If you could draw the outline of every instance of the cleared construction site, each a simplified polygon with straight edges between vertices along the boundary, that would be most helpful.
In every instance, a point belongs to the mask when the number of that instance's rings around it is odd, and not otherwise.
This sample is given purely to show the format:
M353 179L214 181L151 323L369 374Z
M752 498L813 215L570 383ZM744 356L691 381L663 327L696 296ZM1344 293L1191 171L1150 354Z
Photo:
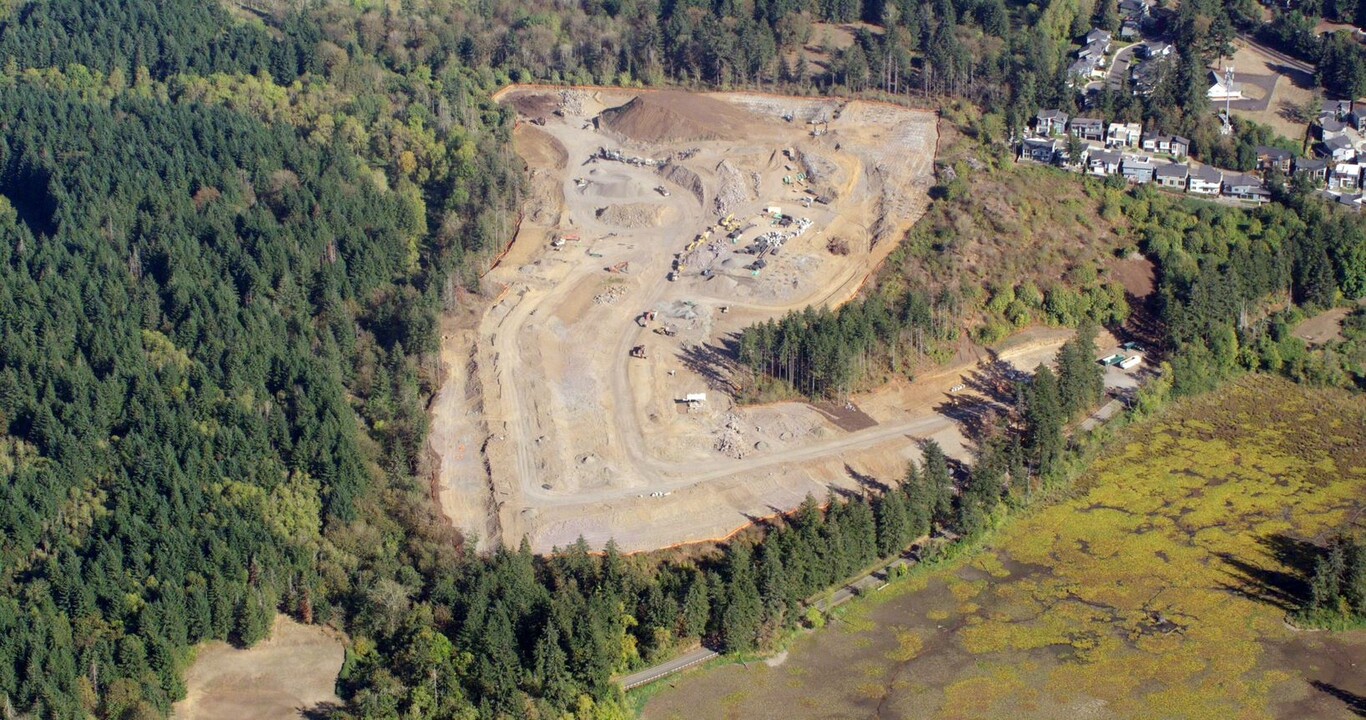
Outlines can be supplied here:
M811 305L838 305L851 298L927 206L937 136L934 114L870 102L749 94L513 87L495 97L519 113L514 145L528 164L531 189L515 245L485 279L483 303L445 318L443 357L448 375L433 408L432 444L442 463L434 487L450 520L485 547L528 539L537 552L567 546L581 536L596 548L613 539L627 552L722 537L758 518L795 508L809 492L821 497L833 488L860 491L871 479L898 476L925 438L936 438L952 453L963 451L957 423L934 410L972 363L851 400L836 411L803 403L740 407L733 401L728 345L742 327ZM1041 330L1020 338L1000 358L1028 368L1049 357L1067 337L1066 331Z

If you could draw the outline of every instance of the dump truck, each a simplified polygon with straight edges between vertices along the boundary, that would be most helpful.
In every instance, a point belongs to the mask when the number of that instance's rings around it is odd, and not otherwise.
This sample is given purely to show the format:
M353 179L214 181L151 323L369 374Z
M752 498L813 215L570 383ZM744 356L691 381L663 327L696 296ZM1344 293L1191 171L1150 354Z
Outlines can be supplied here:
M663 197L668 197L672 194L665 186L661 185L660 186L656 186L655 191L659 193Z
M644 345L637 345L632 348L630 352L631 357L643 359L647 359L647 354Z

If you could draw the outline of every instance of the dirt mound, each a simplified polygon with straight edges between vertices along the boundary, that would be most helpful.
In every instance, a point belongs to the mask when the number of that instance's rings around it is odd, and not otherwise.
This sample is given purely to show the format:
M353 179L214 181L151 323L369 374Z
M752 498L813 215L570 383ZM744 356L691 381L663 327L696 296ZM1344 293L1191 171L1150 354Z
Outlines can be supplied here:
M600 222L624 228L641 228L662 226L668 216L668 206L649 203L626 203L610 205L597 210L596 215Z
M628 139L644 143L658 143L713 140L735 140L741 137L756 118L746 111L734 105L701 95L678 92L660 92L640 95L624 105L604 110L598 117L599 127Z
M727 160L722 160L717 167L716 172L719 185L714 201L714 208L717 215L723 216L731 213L741 204L752 201L757 197L753 190L752 183L746 175Z
M683 166L674 164L665 164L656 171L662 178L691 192L696 198L700 204L705 204L705 199L703 183L697 173Z
M561 100L551 93L515 93L507 100L519 114L529 119L536 119L545 120L561 107Z

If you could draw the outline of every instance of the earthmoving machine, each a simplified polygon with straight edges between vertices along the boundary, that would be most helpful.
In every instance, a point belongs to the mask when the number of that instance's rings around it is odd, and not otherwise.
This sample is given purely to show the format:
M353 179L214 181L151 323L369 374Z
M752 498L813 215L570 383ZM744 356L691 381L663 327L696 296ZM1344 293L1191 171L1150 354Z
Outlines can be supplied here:
M660 186L656 186L655 190L663 197L668 197L672 194L665 186L661 185Z
M630 352L632 358L647 359L647 354L644 345L637 345L632 348Z
M646 327L648 323L654 320L656 316L656 312L652 310L647 310L637 317L637 324L641 327Z
M629 261L623 261L607 268L606 269L608 273L625 274L629 271Z
M677 328L671 324L667 324L659 328L656 328L654 332L669 337L673 337L677 335Z

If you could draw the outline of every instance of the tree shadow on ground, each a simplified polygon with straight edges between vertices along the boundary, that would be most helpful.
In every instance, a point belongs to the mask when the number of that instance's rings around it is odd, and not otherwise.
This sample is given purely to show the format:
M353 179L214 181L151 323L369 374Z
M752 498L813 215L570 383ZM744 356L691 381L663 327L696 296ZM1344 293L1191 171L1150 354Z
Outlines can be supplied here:
M306 708L298 708L299 715L306 720L327 720L341 716L344 706L336 702L325 701Z
M720 338L719 344L700 343L682 347L676 356L686 368L702 377L713 391L729 393L732 386L731 379L738 368L738 337L732 334Z
M1331 684L1319 681L1311 681L1311 685L1316 689L1342 701L1350 712L1358 717L1366 717L1366 696L1359 695L1345 690Z
M953 397L935 407L935 411L943 415L959 425L960 430L971 445L976 446L999 416L1003 413L1004 409L1000 404L991 401L973 397Z
M1275 534L1259 539L1258 543L1269 557L1289 570L1262 567L1225 553L1219 557L1228 567L1226 571L1234 582L1220 584L1225 590L1269 604L1288 613L1298 611L1308 602L1310 592L1308 579L1321 552L1319 547L1311 542L1280 534Z
M890 488L888 485L865 473L861 473L845 462L844 467L845 472L866 492L886 493Z

